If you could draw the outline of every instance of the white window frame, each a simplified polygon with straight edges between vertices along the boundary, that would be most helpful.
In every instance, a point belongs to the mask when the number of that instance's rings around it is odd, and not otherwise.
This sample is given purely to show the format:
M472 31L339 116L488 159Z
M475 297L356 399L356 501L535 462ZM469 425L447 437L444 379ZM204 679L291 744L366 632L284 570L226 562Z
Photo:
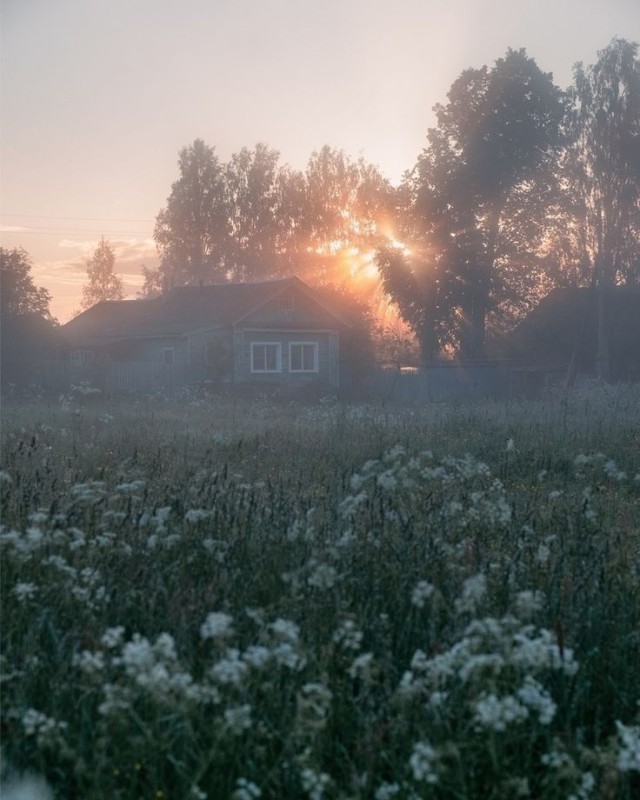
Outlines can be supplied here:
M289 343L289 371L292 373L305 373L310 374L319 372L319 346L317 341L293 341ZM292 351L294 347L305 347L309 346L313 348L313 368L309 369L302 368L298 369L293 368ZM304 365L304 359L302 356L301 361Z
M264 374L274 374L282 372L282 362L281 343L279 342L267 341L251 341L251 373ZM255 352L258 347L266 348L267 347L274 347L276 350L276 369L264 369L256 368L256 359ZM264 360L265 366L267 362L266 352L265 350Z

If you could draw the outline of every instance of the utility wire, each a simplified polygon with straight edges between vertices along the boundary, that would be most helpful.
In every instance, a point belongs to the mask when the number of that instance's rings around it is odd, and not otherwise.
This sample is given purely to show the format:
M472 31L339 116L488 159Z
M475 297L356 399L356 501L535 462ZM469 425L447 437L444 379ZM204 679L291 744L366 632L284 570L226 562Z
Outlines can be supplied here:
M123 222L155 222L155 219L144 218L113 218L91 217L73 217L44 215L22 214L6 213L0 212L0 217L22 218L35 219L69 220L82 221L106 221Z

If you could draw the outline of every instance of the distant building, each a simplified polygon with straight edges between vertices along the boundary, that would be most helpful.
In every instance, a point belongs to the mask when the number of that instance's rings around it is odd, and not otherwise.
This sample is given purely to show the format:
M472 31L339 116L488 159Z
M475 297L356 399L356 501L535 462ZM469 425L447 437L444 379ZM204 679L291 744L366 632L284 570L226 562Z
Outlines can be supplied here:
M75 381L84 380L108 391L147 390L202 383L269 384L300 386L311 382L335 388L339 385L339 361L340 333L350 327L349 321L317 292L295 277L256 283L233 283L178 287L155 299L99 302L63 326L62 331L71 347L68 368Z
M568 370L572 364L579 374L595 375L597 371L599 317L596 288L558 288L551 291L493 350L501 357L507 357L521 364L544 369ZM603 319L609 357L609 372L612 380L640 380L640 286L617 286L606 289L603 298Z
M7 392L13 387L22 388L30 384L42 384L47 361L64 359L68 352L68 345L58 325L36 313L32 312L18 315L3 314L0 320L0 377L3 394Z

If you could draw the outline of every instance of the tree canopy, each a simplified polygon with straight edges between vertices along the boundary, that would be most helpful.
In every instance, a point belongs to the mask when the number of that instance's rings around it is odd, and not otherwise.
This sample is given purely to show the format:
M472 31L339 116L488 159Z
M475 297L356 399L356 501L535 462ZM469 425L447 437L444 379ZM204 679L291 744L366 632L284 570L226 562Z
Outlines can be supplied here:
M443 345L452 344L467 358L483 355L487 317L523 300L523 295L535 290L535 271L530 269L536 247L544 233L545 195L548 190L550 169L561 145L561 125L565 107L562 93L523 50L509 50L504 58L497 60L493 68L466 69L450 88L447 105L435 106L437 126L427 132L427 145L406 181L405 236L413 245L413 258L383 250L377 259L387 288L422 340L424 357L429 359Z
M28 253L22 248L7 249L0 247L0 308L2 316L9 315L16 316L31 313L36 313L49 320L53 320L50 310L51 295L45 288L36 286L31 275L32 261Z
M108 300L124 300L124 291L122 278L114 272L115 258L115 251L110 242L102 237L91 258L86 261L87 271L89 282L83 288L82 308L86 309L98 302Z

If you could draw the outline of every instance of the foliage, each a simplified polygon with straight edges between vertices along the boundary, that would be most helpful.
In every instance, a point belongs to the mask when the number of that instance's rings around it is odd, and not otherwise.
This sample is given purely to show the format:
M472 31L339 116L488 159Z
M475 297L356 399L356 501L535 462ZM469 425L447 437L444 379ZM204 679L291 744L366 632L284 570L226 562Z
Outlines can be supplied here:
M3 758L15 770L41 773L61 797L314 798L538 798L634 798L640 777L637 664L640 658L637 555L640 517L640 477L637 473L638 387L619 388L553 401L410 410L320 403L312 406L186 395L173 401L159 396L115 403L71 396L47 407L40 404L3 407L2 485Z
M83 287L82 309L88 309L99 301L120 300L124 299L124 291L122 278L114 272L115 258L115 251L110 242L102 237L91 258L86 263L89 283Z
M428 144L407 180L407 233L413 252L409 258L383 252L378 261L388 289L423 343L424 358L429 358L444 344L455 344L464 357L477 357L483 354L486 320L493 312L510 313L537 290L536 270L531 268L536 247L543 237L550 169L560 143L560 126L564 110L562 94L552 81L523 50L509 50L504 58L497 60L493 68L465 69L449 90L447 106L436 105L437 126L428 132Z
M51 300L51 295L45 288L36 286L30 273L33 265L30 255L22 248L7 249L0 247L0 312L3 318L8 315L22 315L30 313L38 314L46 319L52 319L49 307Z
M200 139L196 139L191 146L185 147L180 151L178 163L180 174L178 180L173 183L166 207L161 210L157 216L154 237L161 257L161 269L165 285L184 284L222 280L225 276L223 256L221 247L225 240L228 213L225 198L224 169L214 150Z
M391 192L389 185L377 169L360 159L354 162L343 152L326 146L311 155L304 173L279 164L279 153L261 143L233 154L227 163L220 162L213 149L197 139L192 146L182 150L179 158L180 178L174 183L166 208L159 213L154 234L161 258L160 273L145 270L145 284L150 292L180 283L262 280L294 273L314 284L330 284L344 279L345 253L373 246L380 236L379 227L386 218Z
M574 68L574 86L571 91L572 113L569 122L571 145L566 155L564 179L567 191L573 198L574 216L570 228L580 226L584 232L581 243L580 258L589 265L587 278L596 274L607 284L640 282L640 63L637 44L615 37L607 48L598 52L598 62L585 69L581 63Z

